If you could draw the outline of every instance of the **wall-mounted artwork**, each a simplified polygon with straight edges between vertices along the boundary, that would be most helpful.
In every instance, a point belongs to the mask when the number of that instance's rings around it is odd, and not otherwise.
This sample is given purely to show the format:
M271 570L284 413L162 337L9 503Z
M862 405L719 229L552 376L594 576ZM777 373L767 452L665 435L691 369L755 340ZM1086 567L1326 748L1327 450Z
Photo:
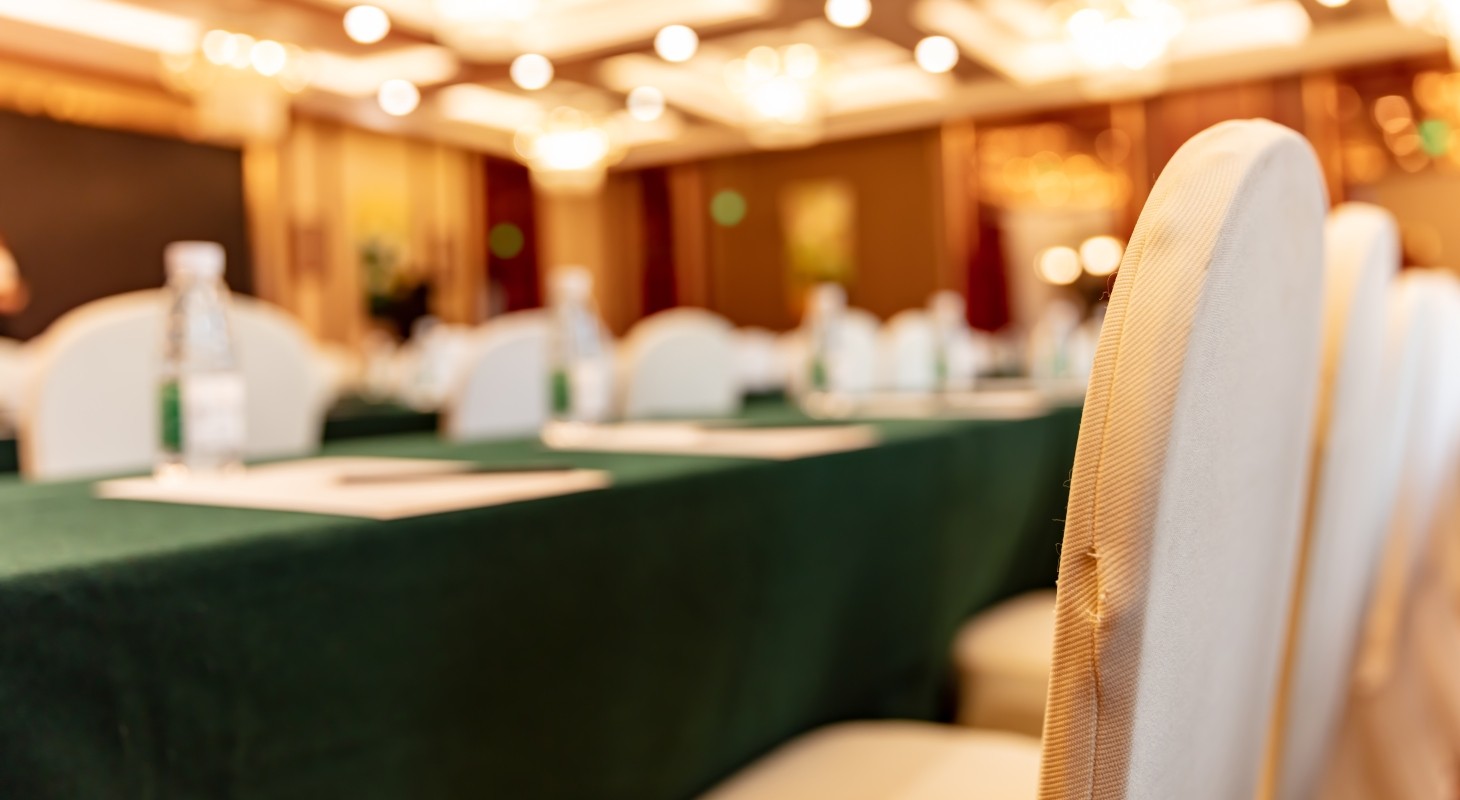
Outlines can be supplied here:
M849 285L855 280L856 208L856 192L851 182L839 180L815 180L788 183L780 191L779 204L782 221L785 256L792 298L800 298L806 287L817 283L832 282Z

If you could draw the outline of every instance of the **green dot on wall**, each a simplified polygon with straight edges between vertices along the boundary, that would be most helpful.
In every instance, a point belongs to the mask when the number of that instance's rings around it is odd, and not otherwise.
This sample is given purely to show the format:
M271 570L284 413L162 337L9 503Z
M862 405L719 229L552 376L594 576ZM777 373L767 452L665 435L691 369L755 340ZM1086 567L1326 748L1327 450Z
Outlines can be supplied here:
M711 200L710 209L711 216L717 224L726 227L733 227L739 224L744 218L747 212L747 204L743 195L736 191L727 189L716 193Z
M491 228L489 232L489 248L493 256L503 259L510 259L516 256L523 250L525 243L525 238L521 228L512 223L499 223Z
M1439 119L1428 119L1421 122L1418 126L1418 131L1424 152L1431 157L1440 157L1446 153L1450 145L1450 130L1449 125L1446 121Z

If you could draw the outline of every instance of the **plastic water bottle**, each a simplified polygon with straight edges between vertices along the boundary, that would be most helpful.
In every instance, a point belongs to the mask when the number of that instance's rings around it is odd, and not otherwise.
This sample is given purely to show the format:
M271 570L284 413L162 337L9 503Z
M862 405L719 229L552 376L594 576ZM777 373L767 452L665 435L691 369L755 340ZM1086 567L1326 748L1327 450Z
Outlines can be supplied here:
M188 475L211 474L232 470L240 466L245 434L245 388L236 358L226 309L228 291L222 279L226 255L221 245L209 242L175 242L165 250L170 306L167 318L160 380L161 448L155 473L159 479L177 479Z
M849 412L850 399L846 396L838 362L841 319L846 308L846 290L838 284L824 283L812 288L808 295L805 319L807 355L806 372L802 384L801 406L812 416L842 416Z
M554 364L552 378L553 417L557 422L598 423L608 420L611 408L612 386L612 366L604 339L602 325L593 296L592 274L580 267L564 267L555 272L552 285L554 328Z

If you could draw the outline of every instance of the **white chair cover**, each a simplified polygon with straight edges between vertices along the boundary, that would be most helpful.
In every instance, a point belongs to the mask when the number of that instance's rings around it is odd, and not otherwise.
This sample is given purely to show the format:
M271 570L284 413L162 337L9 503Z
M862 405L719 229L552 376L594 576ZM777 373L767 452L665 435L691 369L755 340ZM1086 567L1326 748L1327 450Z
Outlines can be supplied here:
M26 349L22 343L13 339L0 337L0 430L4 429L17 415L27 368Z
M478 329L465 345L464 365L443 406L442 429L449 439L460 441L530 435L538 431L548 419L550 409L551 319L541 311L521 311L496 317Z
M1392 489L1399 465L1385 421L1393 416L1382 411L1387 296L1399 263L1398 227L1391 214L1375 206L1353 203L1338 207L1329 216L1325 231L1324 332L1322 381L1318 397L1312 493L1295 629L1290 632L1289 670L1277 720L1280 747L1274 754L1278 800L1307 800L1314 795L1342 712L1368 593L1393 500Z
M741 327L734 332L735 364L742 394L769 392L784 389L786 384L786 370L782 363L779 337L773 331L757 327Z
M929 313L920 309L911 309L897 313L882 326L878 336L877 365L879 374L877 384L880 389L905 392L931 392L938 388L937 362L938 358L938 345L937 330Z
M1054 666L1046 715L1041 800L1151 798L1210 800L1253 797L1258 786L1283 646L1306 495L1320 345L1324 184L1313 150L1301 136L1269 121L1224 122L1195 136L1178 151L1151 190L1116 279L1088 391L1071 487L1057 594Z
M20 416L22 470L28 478L46 480L142 470L152 465L159 439L158 377L168 299L162 291L142 291L96 301L67 313L38 340ZM294 321L277 308L249 297L235 296L230 299L230 325L246 389L246 458L269 458L302 455L318 449L329 394L310 339Z
M656 313L636 324L626 337L620 355L620 406L623 419L638 419L658 417L728 416L738 412L741 397L732 325L722 317L704 309L679 308Z

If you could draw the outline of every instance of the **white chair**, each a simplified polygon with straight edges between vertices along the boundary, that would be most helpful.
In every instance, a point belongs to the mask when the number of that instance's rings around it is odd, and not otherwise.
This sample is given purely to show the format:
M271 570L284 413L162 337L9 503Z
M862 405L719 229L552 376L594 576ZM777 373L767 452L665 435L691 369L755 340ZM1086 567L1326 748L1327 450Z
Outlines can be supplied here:
M901 392L931 392L938 389L938 333L930 314L920 309L909 309L893 315L881 328L878 335L876 364L878 371L877 388Z
M1277 800L1305 800L1314 796L1343 707L1366 600L1391 508L1399 452L1385 423L1395 415L1384 409L1387 296L1399 263L1398 227L1391 214L1375 206L1349 203L1332 211L1325 227L1324 334L1322 383L1317 398L1318 419L1309 516L1296 595L1298 602L1289 636L1287 667L1275 725L1272 779Z
M784 389L786 384L786 371L781 363L780 340L776 333L761 327L743 327L735 330L734 337L736 368L742 394L764 393Z
M318 342L315 346L315 356L319 363L319 369L326 379L328 404L332 404L347 396L360 392L363 386L364 367L360 355L346 347L334 343Z
M828 366L828 378L833 389L848 394L861 394L872 391L876 385L878 340L881 324L877 317L869 311L857 308L847 308L841 313L837 334L837 341L830 356Z
M522 311L497 317L480 327L466 346L465 366L445 402L442 429L447 438L456 441L524 436L537 432L547 421L550 409L551 326L549 315L539 311Z
M141 291L89 303L63 316L38 341L21 411L19 427L23 473L30 479L48 480L143 470L153 463L159 439L158 379L168 299L162 291ZM270 304L236 295L230 301L230 326L246 388L246 458L269 458L302 455L318 449L329 392L308 336L290 317Z
M17 415L27 368L26 349L22 343L13 339L0 337L0 430L4 429Z
M1136 227L1114 290L1086 403L1073 477L1056 609L1054 666L1037 793L1042 798L1173 798L1217 800L1252 797L1257 786L1302 521L1317 374L1321 248L1324 190L1316 159L1301 136L1271 123L1252 121L1217 125L1185 144L1159 178ZM905 723L861 723L828 728L793 741L707 795L714 800L951 800L1035 797L1032 738L1016 758L1014 735Z
M639 322L626 336L621 349L619 380L621 416L626 419L665 417L717 417L733 415L739 410L741 398L732 325L722 317L704 309L678 308L657 313Z

